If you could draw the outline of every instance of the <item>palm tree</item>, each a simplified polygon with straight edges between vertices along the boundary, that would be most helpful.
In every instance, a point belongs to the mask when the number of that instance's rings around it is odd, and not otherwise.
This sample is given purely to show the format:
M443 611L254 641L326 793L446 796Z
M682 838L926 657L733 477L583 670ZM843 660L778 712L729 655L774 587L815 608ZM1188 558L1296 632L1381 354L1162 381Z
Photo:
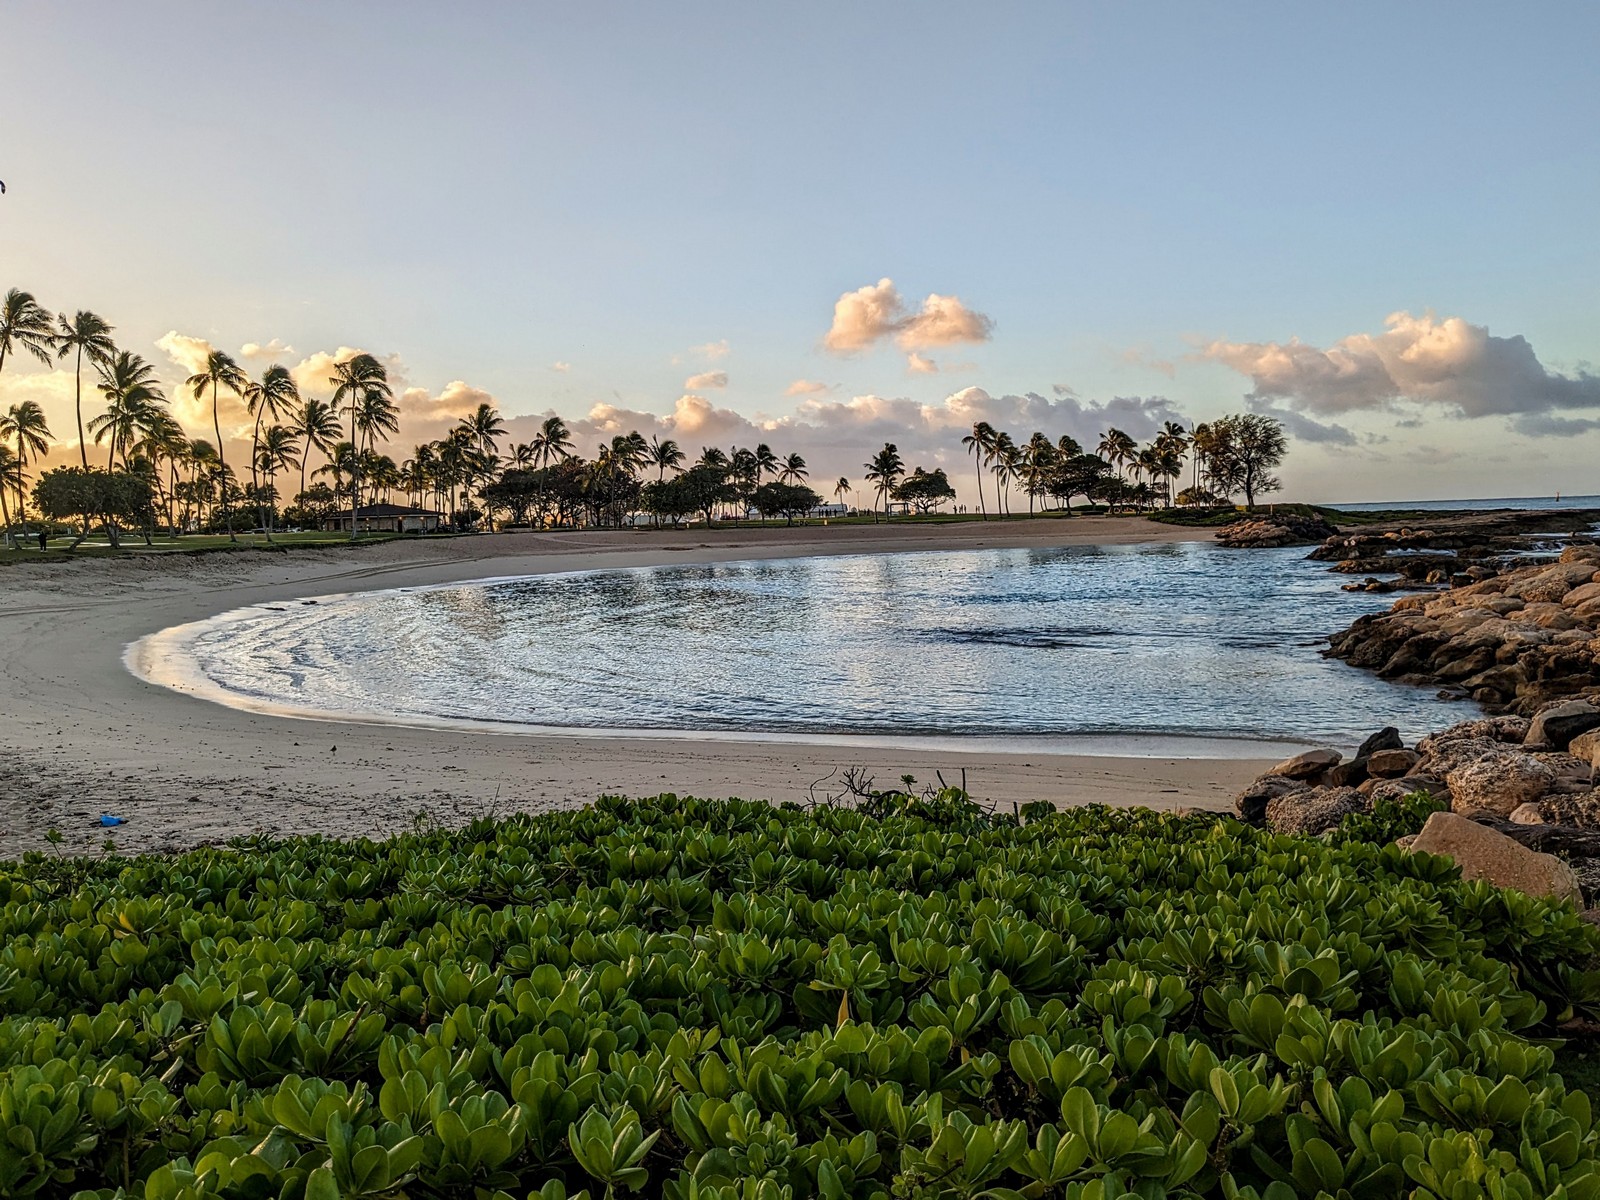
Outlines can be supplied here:
M359 420L365 399L370 394L388 398L392 395L385 368L375 357L367 353L359 353L336 365L329 382L335 386L333 405L337 409L342 406L350 415L350 443L352 450L349 475L351 480L351 541L357 538L360 495L359 486ZM376 417L376 410L371 410L368 418Z
M23 489L30 453L36 458L47 456L49 450L51 434L44 411L38 402L29 400L11 405L5 413L0 415L0 445L15 439L17 509L19 518L26 529L26 514Z
M1001 515L1009 515L1009 485L1020 465L1020 452L1009 432L997 432L989 455L996 478L997 509L1001 510ZM1002 485L1005 491L1002 497Z
M290 426L300 443L301 494L306 490L306 463L312 448L328 456L339 439L341 431L337 414L329 403L312 397L306 397L297 411L293 414Z
M75 403L82 465L86 470L88 466L81 404L81 379L83 360L87 355L92 365L98 365L111 357L116 349L110 335L112 328L103 319L91 312L80 310L71 319L64 313L59 315L57 332L54 339L58 359L63 359L70 354L75 355Z
M107 401L107 409L88 423L96 444L109 437L110 449L107 470L114 469L118 454L122 455L126 468L131 450L164 410L166 397L156 380L154 368L139 355L126 351L120 351L100 366L101 382L96 386Z
M766 475L778 475L780 468L779 460L768 444L759 443L753 452L758 473L757 480Z
M224 352L213 349L208 355L205 369L190 376L186 381L196 399L202 398L207 383L211 386L214 430L217 439L216 450L221 491L230 542L237 542L232 523L232 506L228 504L227 479L228 472L220 427L219 393L221 387L226 386L237 396L241 395L248 382L246 375L233 358Z
M1198 492L1202 477L1216 443L1216 437L1210 425L1206 423L1197 423L1189 437L1189 444L1192 451L1193 477L1193 486Z
M531 468L537 460L537 450L534 441L514 444L507 461L510 467L521 469Z
M14 489L21 495L21 465L15 453L8 444L0 443L0 517L4 524L4 537L6 545L13 549L17 549L17 542L12 532L10 509L7 493Z
M188 449L188 441L179 422L166 410L156 410L143 428L136 450L148 457L157 470L157 485L164 494L168 530L176 536L176 530L172 505L177 490L179 462L185 460ZM167 461L169 470L169 482L163 486L159 476L159 464L164 457Z
M982 487L983 466L991 454L998 434L989 422L979 421L974 424L971 433L962 438L962 445L974 456L981 513L985 521L987 516Z
M496 409L488 403L481 403L470 417L463 418L461 423L469 429L480 452L487 455L497 453L499 439L504 436L505 430L504 423Z
M886 522L890 519L889 496L896 483L905 473L903 462L894 443L887 443L865 465L867 469L866 479L876 484L876 489L883 501Z
M799 453L791 453L784 458L780 465L777 476L781 482L799 484L809 475L806 461Z
M25 350L48 366L52 362L51 353L55 340L50 312L41 306L30 293L14 288L8 291L0 305L0 371L3 371L6 356L18 350Z
M1136 442L1129 434L1113 427L1104 434L1097 448L1097 453L1104 457L1116 467L1120 476L1124 465L1136 461L1138 449Z
M281 424L273 424L264 431L258 440L258 464L266 476L268 490L274 492L274 506L269 511L268 523L269 538L275 512L275 477L280 470L287 470L295 464L299 447L299 438L294 430Z
M386 386L383 390L369 389L362 396L357 407L355 423L362 439L362 450L367 457L360 461L365 475L365 466L370 461L376 465L378 457L375 448L377 442L385 442L399 430L399 410ZM375 495L379 485L375 479L373 485Z
M661 439L653 434L649 452L648 461L658 467L658 482L663 480L666 469L680 470L686 456L684 452L674 439Z
M1029 497L1029 515L1033 515L1035 499L1045 493L1048 475L1058 456L1055 447L1043 432L1035 431L1022 450L1019 466L1019 474Z
M851 484L847 477L841 476L836 483L833 492L838 502L842 505L844 504L844 497L850 493L851 489Z
M270 522L261 522L257 471L261 455L260 440L263 416L268 416L276 424L299 400L298 388L288 369L280 365L272 365L266 369L260 381L249 383L243 392L247 411L255 417L252 432L251 472L253 486L257 487L258 504L257 509L258 523L270 526L267 537L271 541Z

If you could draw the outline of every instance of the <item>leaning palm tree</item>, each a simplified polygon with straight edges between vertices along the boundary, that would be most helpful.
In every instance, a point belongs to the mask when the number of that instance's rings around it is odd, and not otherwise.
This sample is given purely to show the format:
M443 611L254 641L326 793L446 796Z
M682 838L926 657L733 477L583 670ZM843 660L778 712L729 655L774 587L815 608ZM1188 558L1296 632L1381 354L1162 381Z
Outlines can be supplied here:
M280 365L272 365L267 368L259 382L252 381L246 386L243 395L248 411L253 417L251 461L252 487L256 489L258 498L257 509L258 524L268 524L260 520L262 515L259 494L258 464L260 457L260 439L263 416L270 417L275 424L283 415L290 413L299 398L298 388L288 369ZM270 526L267 538L271 542Z
M764 443L759 443L753 452L758 472L758 478L770 475L777 476L780 470L781 465L779 460L768 444Z
M833 492L837 500L843 506L845 497L851 492L851 484L848 478L841 476L836 483Z
M30 293L14 288L8 291L0 305L0 372L4 367L6 356L18 350L26 351L47 365L52 362L51 352L55 341L51 313L40 305Z
M1020 452L1009 433L1004 431L997 433L989 455L996 481L997 509L1005 516L1009 516L1009 492L1010 484L1020 468Z
M360 496L359 449L360 445L360 417L368 396L380 396L387 399L392 396L386 370L374 356L368 353L359 353L336 365L329 381L335 387L333 405L348 412L350 417L350 443L353 449L351 478L351 541L357 539ZM369 421L376 411L368 408Z
M220 425L219 395L221 387L227 386L236 396L241 395L248 382L247 376L231 356L222 351L212 350L207 357L205 369L190 376L186 381L195 399L202 399L207 384L211 386L214 430L216 435L217 476L221 483L221 494L230 542L238 542L232 524L232 506L228 502L227 480L228 474Z
M799 453L790 453L781 462L778 470L777 477L781 482L799 484L809 475L806 460Z
M75 356L75 405L82 467L88 467L84 426L81 405L81 382L83 362L86 356L92 365L98 365L111 357L116 349L111 338L112 327L94 313L80 310L71 319L64 313L60 314L54 342L58 359L65 359L69 354Z
M490 455L497 453L499 440L505 433L504 422L496 409L488 403L480 403L476 410L469 416L462 419L461 423L469 429L480 453Z
M179 422L168 412L160 409L141 430L141 437L135 449L149 459L158 468L157 479L166 512L168 529L175 537L177 532L172 505L176 497L179 465L186 460L189 443ZM164 483L159 478L159 465L164 458L168 466L168 478Z
M15 483L18 515L26 530L26 515L23 488L30 457L41 458L48 454L52 435L44 411L37 401L28 400L11 405L0 417L0 445L15 441L16 474Z
M312 448L326 456L330 455L342 432L337 414L328 402L307 396L298 409L293 413L289 424L300 443L300 493L305 493L307 461Z
M981 513L985 521L987 517L983 489L983 468L993 450L998 434L987 420L974 423L971 434L963 436L960 443L974 456Z
M905 474L904 464L894 443L887 443L865 465L867 469L866 479L875 484L883 504L885 521L890 519L889 497L898 480ZM876 524L876 508L874 514Z
M1129 434L1113 426L1105 433L1097 447L1097 452L1116 467L1120 476L1124 466L1136 462L1138 451L1137 442Z

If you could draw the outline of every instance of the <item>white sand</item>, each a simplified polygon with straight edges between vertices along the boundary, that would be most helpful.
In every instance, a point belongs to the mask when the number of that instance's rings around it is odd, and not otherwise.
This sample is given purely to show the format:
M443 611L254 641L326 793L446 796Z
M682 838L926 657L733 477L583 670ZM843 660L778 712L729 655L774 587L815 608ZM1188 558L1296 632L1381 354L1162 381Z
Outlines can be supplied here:
M854 741L513 733L313 720L244 711L139 679L122 666L125 647L161 630L252 604L326 594L572 570L840 553L1154 542L1208 538L1210 533L1165 526L1135 518L1082 518L1031 522L773 529L505 534L322 550L0 564L0 857L45 847L45 830L59 828L69 850L94 850L110 835L125 850L178 848L258 832L381 836L410 826L417 812L450 823L476 815L582 804L605 792L801 800L837 789L845 770L858 765L887 785L908 771L924 782L965 780L975 797L1007 805L1029 801L1219 807L1274 758L1163 758L1044 752L1031 745L860 744ZM165 678L174 666L154 656L140 665L147 674ZM108 832L98 824L102 811L124 816L128 823ZM1196 746L1193 752L1238 755L1239 748ZM1074 749L1122 751L1124 745L1084 743Z

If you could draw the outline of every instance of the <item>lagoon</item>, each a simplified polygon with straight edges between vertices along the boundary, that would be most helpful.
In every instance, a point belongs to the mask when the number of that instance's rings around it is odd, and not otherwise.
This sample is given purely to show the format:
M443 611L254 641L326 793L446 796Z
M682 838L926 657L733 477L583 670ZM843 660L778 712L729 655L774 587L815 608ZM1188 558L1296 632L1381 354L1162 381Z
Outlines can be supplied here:
M1317 654L1322 638L1389 599L1339 590L1344 578L1305 561L1303 549L1240 552L1194 542L1121 547L913 552L592 571L333 597L240 610L190 629L180 641L191 671L213 698L270 711L412 723L490 722L512 727L751 734L1033 739L1090 738L1200 738L1352 745L1372 729L1394 723L1408 737L1475 714L1473 706L1439 701L1431 691L1394 685Z

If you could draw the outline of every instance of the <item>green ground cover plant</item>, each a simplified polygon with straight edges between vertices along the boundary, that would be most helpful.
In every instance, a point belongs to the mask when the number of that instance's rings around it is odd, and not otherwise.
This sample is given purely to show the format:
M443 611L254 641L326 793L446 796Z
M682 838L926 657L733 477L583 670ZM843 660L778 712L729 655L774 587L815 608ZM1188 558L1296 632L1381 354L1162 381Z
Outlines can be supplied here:
M1600 1148L1588 1099L1558 1073L1559 1026L1600 1012L1594 964L1600 936L1570 908L1463 881L1452 863L1347 836L1316 842L1275 836L1216 817L1035 806L996 817L948 791L809 810L659 797L368 842L256 841L164 858L80 860L33 856L0 871L0 1195L204 1200L666 1196L680 1200L996 1197L1481 1198L1600 1198Z

